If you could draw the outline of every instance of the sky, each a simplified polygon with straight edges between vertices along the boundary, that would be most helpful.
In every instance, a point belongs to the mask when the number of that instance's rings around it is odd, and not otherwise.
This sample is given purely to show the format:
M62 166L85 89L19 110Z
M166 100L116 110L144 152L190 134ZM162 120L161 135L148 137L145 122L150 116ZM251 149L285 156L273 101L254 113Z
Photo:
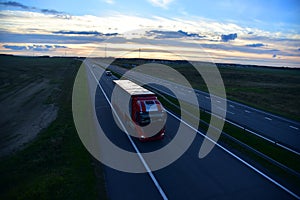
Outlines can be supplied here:
M137 57L171 59L182 59L228 63L264 65L271 66L300 67L300 0L271 0L267 1L255 0L250 1L242 0L216 0L212 1L202 0L195 1L187 0L142 0L136 1L108 0L32 0L6 1L0 0L0 53L5 54L39 56L43 55L56 56L64 56L103 57L107 56L118 57Z

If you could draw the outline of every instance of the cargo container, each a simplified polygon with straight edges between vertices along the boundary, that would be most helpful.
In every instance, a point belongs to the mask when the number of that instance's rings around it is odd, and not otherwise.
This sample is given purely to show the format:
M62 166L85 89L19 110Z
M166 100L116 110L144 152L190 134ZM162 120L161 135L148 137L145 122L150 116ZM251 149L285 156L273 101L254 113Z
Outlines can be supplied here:
M126 128L130 132L129 134L140 139L141 141L145 141L158 140L163 138L165 133L166 112L162 105L154 93L136 84L129 80L114 80L115 86L112 100L112 104Z

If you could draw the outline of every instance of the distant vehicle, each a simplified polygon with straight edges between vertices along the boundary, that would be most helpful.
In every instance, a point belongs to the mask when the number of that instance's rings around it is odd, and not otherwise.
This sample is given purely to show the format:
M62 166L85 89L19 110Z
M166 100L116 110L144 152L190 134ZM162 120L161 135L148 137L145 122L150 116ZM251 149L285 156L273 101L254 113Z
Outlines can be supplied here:
M107 70L106 72L105 70L106 76L112 76L112 72Z
M114 80L115 85L114 98L112 98L112 104L115 109L130 132L129 134L139 138L139 140L144 141L160 140L164 137L165 131L166 114L165 110L162 105L159 101L154 93L128 80Z

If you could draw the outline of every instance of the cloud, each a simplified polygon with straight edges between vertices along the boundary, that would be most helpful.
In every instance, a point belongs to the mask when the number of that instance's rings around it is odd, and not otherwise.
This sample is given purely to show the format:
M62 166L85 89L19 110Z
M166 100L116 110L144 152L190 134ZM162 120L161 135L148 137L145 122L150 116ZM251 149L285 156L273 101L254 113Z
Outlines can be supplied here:
M185 32L181 30L179 30L178 33L182 33L181 34L186 36L189 37L198 37L201 38L206 36L200 36L200 35L195 33L191 33Z
M51 9L40 9L41 12L45 14L50 14L59 15L64 14L66 13L58 11Z
M50 51L56 49L62 49L67 48L66 46L56 45L25 45L27 46L23 45L2 45L4 48L17 51L22 51L26 50L31 51L43 51L41 52Z
M148 0L153 6L160 7L166 9L168 8L168 5L174 0Z
M8 6L12 7L16 7L21 8L25 10L28 10L40 12L46 14L59 15L57 16L64 15L67 13L59 11L52 9L41 9L34 7L27 6L23 4L17 2L11 1L7 1L9 2L0 2L0 5Z
M206 37L195 33L189 33L181 30L177 31L166 31L156 30L146 31L146 36L155 36L156 39L176 38L192 37L193 38L201 38Z
M54 44L84 44L88 43L101 42L105 40L107 38L96 37L93 35L89 35L85 36L81 35L64 35L44 34L23 34L6 32L0 31L0 43L41 43L45 44L49 43Z
M117 33L106 33L106 34L96 31L57 31L52 33L57 34L73 35L88 35L103 36L108 36L108 37L112 36L116 36L119 34Z
M261 47L266 46L262 43L257 43L253 44L248 44L244 46L251 47Z
M32 9L35 7L29 7L20 3L12 1L7 1L9 2L0 2L0 5L9 6L14 7L18 7L24 9Z
M113 0L104 0L106 3L110 4L114 4L116 2Z
M2 45L4 48L13 50L20 51L27 50L26 46L22 46L12 45Z
M233 33L233 34L224 35L223 33L221 36L221 40L224 42L228 42L230 40L235 40L237 37L237 33Z
M105 41L108 44L115 45L121 48L129 49L133 46L139 46L156 45L165 49L169 47L192 56L199 57L198 49L199 45L210 54L221 59L226 59L227 56L233 59L243 57L249 60L254 59L269 59L275 61L272 57L274 54L290 63L298 61L299 55L300 34L296 34L277 33L246 27L199 18L184 19L180 18L167 18L155 16L150 18L118 14L107 16L93 16L89 15L77 16L72 16L71 20L62 20L55 16L39 12L22 11L18 10L1 10L0 33L0 40L1 44L18 45L16 48L25 50L14 51L20 54L27 54L31 51L24 49L23 45L40 44L58 44L77 48L69 48L68 51L72 51L76 56L79 51L82 55L88 55L88 52L98 45L103 46L101 42ZM2 52L7 53L15 53L11 50L2 48ZM142 28L140 32L128 32L126 31ZM220 42L223 34L223 41L236 40L233 42ZM49 55L53 55L56 51L47 51ZM266 45L259 48L260 43ZM157 28L162 26L164 29Z

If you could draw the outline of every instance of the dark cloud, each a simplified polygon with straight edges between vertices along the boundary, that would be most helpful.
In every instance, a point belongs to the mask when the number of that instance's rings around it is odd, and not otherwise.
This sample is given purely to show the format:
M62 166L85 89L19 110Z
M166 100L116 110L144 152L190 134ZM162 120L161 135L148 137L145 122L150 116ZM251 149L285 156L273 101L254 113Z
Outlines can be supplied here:
M57 48L67 48L67 46L55 45L52 47Z
M59 31L55 32L52 33L56 34L72 35L88 35L103 36L116 36L119 34L117 33L106 33L106 34L96 31Z
M3 45L4 48L13 50L18 51L22 51L26 50L31 51L38 51L42 52L49 51L56 49L60 49L67 48L66 46L56 45L29 45L25 46L19 45Z
M233 33L233 34L224 35L223 33L221 36L221 40L224 42L228 42L230 40L235 40L237 37L237 33Z
M251 31L247 33L250 35L254 33L254 32Z
M40 9L41 12L45 14L50 14L59 15L64 14L66 13L58 11L51 9Z
M188 33L181 30L179 30L178 33L180 33L185 36L190 37L198 37L202 38L206 36L200 36L199 34L193 33Z
M248 44L245 46L250 47L261 47L266 46L262 43L255 43L253 44Z
M189 33L181 30L177 31L168 31L154 30L150 30L152 31L147 31L146 34L148 36L155 36L156 39L160 39L173 38L182 38L186 37L201 38L206 37L195 33Z
M48 43L55 44L81 44L95 42L101 42L107 39L108 38L96 37L93 35L67 35L47 34L27 34L13 33L4 31L0 31L0 43L35 43L50 44Z
M229 43L221 43L219 42L207 44L207 43L200 44L192 42L176 39L177 38L170 40L169 38L165 39L161 39L157 40L145 37L140 37L128 39L119 35L112 37L103 37L97 36L97 38L94 34L86 35L81 35L85 32L79 32L79 34L74 34L72 35L69 31L69 34L20 34L0 31L0 43L33 43L46 44L57 44L57 47L53 46L51 47L59 48L63 48L65 44L76 44L99 43L106 41L107 43L118 44L125 44L129 43L134 44L134 43L143 44L159 45L183 47L190 47L192 51L198 52L199 47L210 49L215 49L229 51L235 51L251 53L258 54L269 54L271 58L272 55L293 56L299 56L299 51L295 51L300 47L295 48L294 53L289 52L285 51L281 51L277 49L259 48L250 48L246 46L236 46ZM14 46L13 48L21 50L30 49L31 47L26 48L22 46ZM50 45L43 48L51 49ZM6 48L12 47L7 45ZM78 33L77 31L72 33Z
M26 46L22 46L12 45L3 45L4 48L14 50L20 51L27 50Z
M12 1L9 1L5 2L0 2L0 5L9 6L14 7L18 7L24 9L34 9L34 7L29 7L20 3Z
M67 14L65 12L61 12L53 9L41 9L34 7L27 6L23 4L13 1L9 1L5 2L0 2L0 5L8 6L13 7L21 8L27 10L35 11L40 12L46 14L50 14L57 15L61 17L61 16L68 16L68 18L70 18L69 15L65 15Z

